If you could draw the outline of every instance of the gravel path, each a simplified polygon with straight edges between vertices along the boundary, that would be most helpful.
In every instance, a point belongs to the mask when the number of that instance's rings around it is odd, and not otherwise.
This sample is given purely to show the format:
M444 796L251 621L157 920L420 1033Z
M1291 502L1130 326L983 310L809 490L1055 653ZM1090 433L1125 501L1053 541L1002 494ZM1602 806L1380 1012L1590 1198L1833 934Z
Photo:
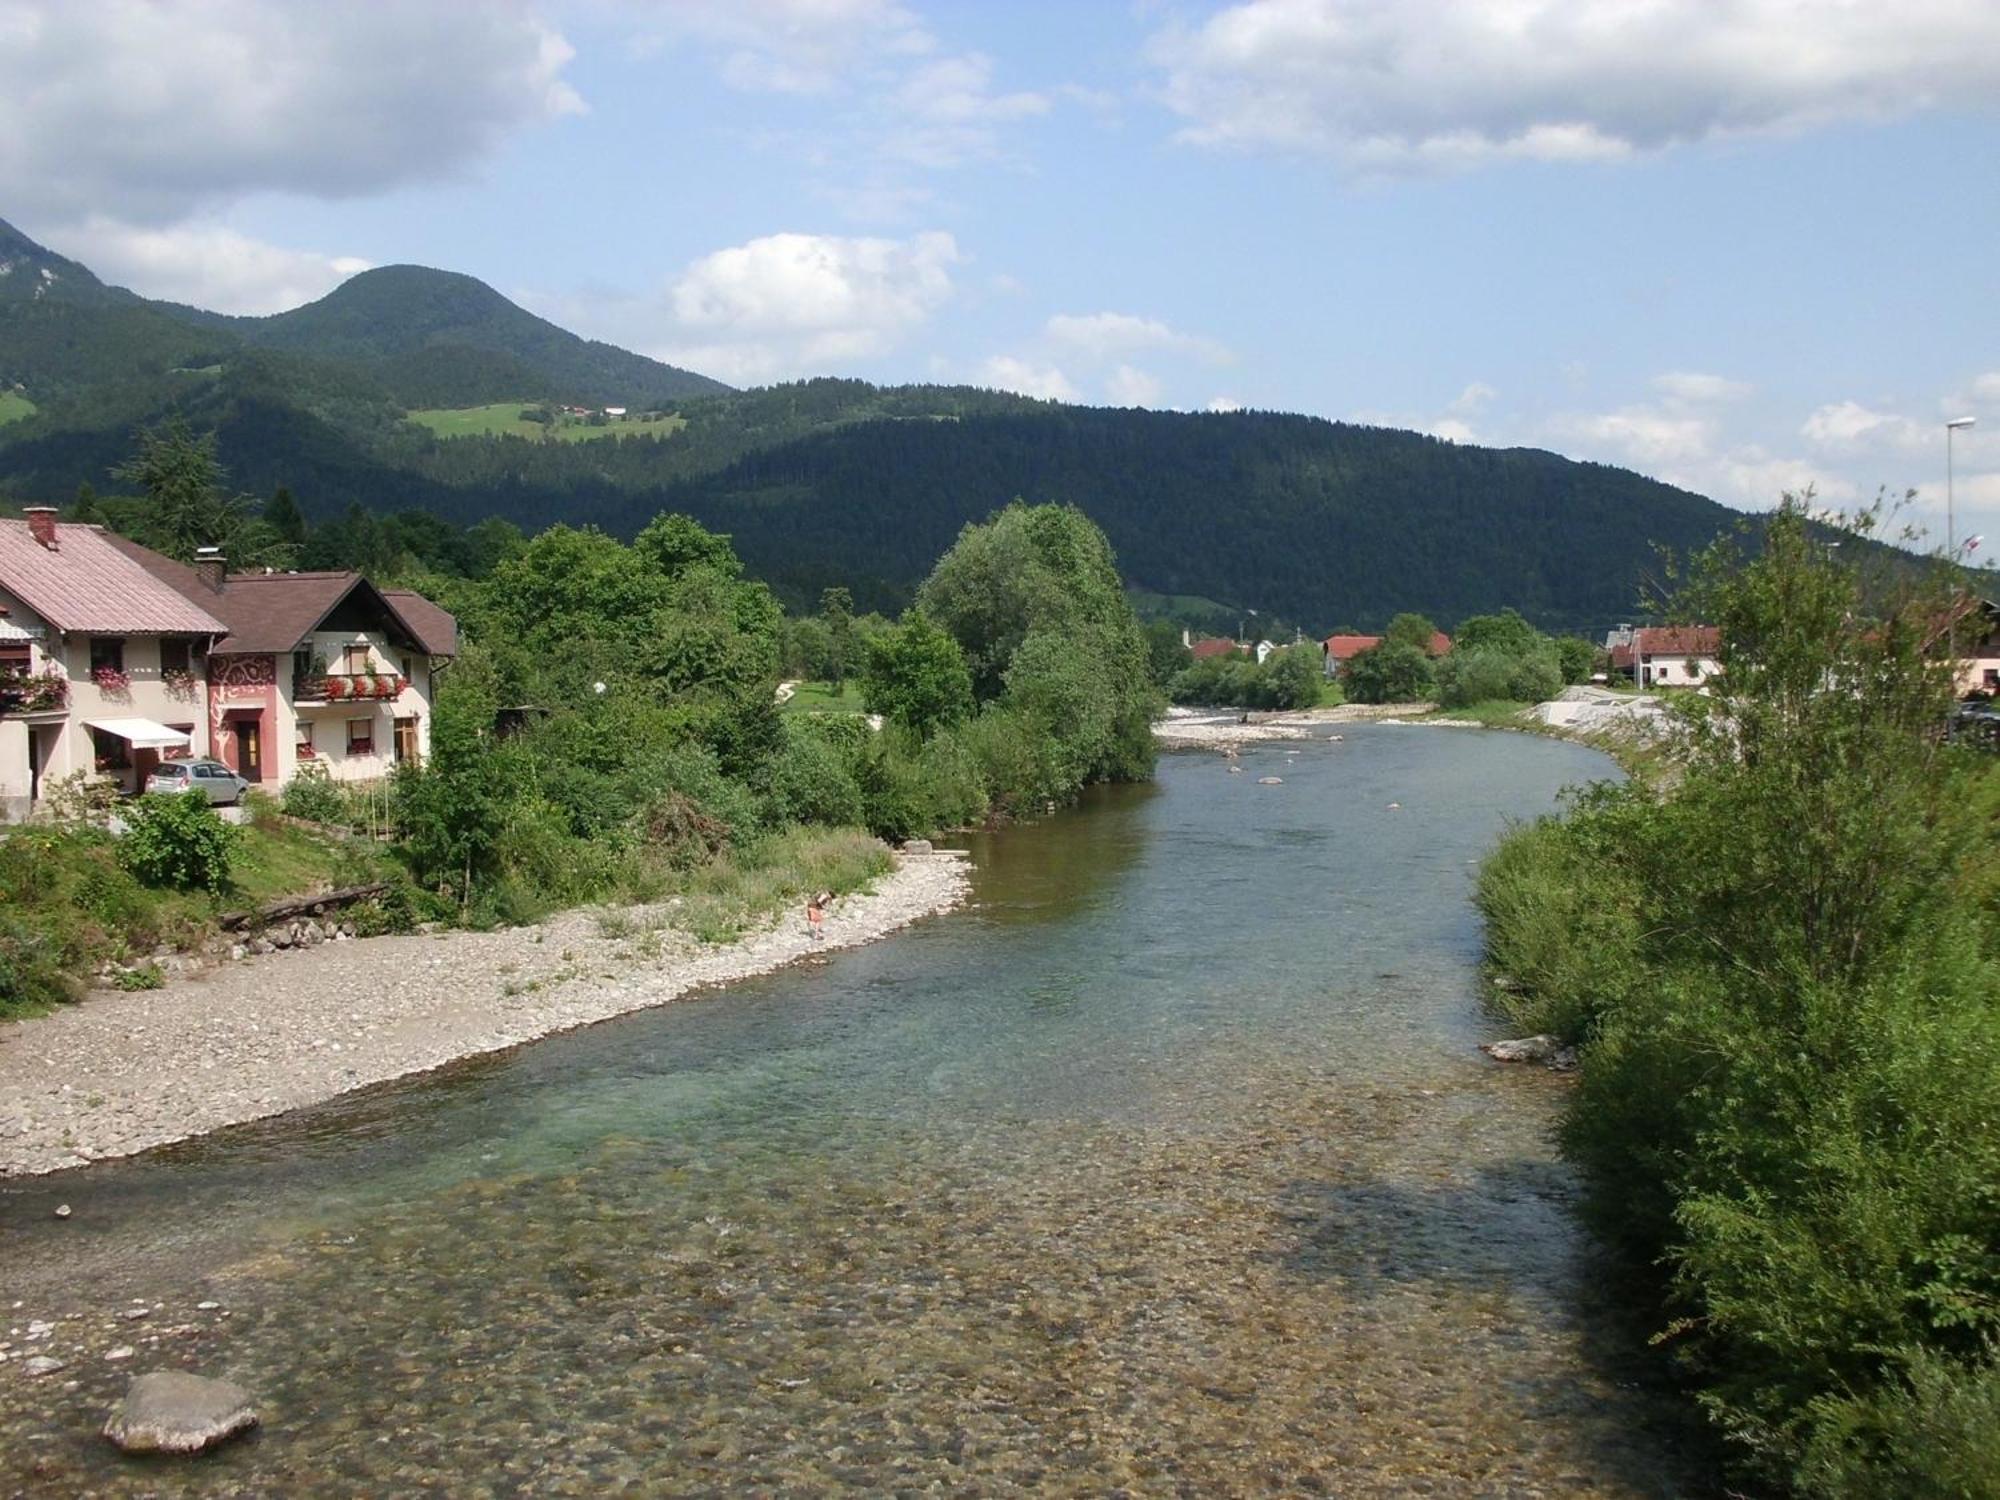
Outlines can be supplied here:
M537 927L364 939L257 957L146 993L98 992L79 1005L0 1029L0 1177L56 1172L325 1101L345 1092L672 1000L696 988L768 972L812 951L802 916L794 912L733 944L712 947L665 926L663 907L569 911ZM970 888L962 854L899 854L896 868L868 891L836 900L826 919L824 949L859 945L963 902Z

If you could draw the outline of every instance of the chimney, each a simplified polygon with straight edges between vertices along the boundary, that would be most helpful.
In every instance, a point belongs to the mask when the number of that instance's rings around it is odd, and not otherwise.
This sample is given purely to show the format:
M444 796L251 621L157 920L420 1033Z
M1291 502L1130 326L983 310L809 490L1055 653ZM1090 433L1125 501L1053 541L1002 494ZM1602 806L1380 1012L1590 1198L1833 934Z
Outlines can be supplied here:
M220 548L212 546L197 548L194 563L194 570L202 583L212 591L219 593L224 589L226 568L224 556Z
M58 511L55 507L43 506L23 507L23 513L33 539L50 552L59 551L60 544L56 528Z

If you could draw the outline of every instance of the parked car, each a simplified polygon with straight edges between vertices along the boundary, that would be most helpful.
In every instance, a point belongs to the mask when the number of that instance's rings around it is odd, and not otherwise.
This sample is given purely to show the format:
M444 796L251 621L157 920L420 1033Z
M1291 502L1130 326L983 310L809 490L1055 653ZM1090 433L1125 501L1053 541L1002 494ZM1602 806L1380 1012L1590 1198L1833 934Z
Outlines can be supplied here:
M147 777L143 789L145 793L201 793L212 806L239 803L251 784L221 762L209 759L163 761Z

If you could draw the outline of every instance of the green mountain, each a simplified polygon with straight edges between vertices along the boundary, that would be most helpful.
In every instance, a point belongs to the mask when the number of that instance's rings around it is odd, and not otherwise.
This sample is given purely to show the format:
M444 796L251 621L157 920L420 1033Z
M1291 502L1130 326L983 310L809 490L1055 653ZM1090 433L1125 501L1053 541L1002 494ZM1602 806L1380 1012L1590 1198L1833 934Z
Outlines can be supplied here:
M0 426L0 499L63 499L129 455L134 427L176 410L216 434L234 484L259 495L286 485L311 517L421 509L458 526L501 515L532 531L560 520L630 534L660 509L681 509L734 536L741 556L795 603L833 582L851 585L862 607L897 608L960 529L1014 498L1077 503L1106 529L1133 588L1162 596L1194 596L1319 627L1380 625L1397 610L1416 609L1448 622L1511 604L1547 628L1594 629L1631 613L1662 546L1685 553L1736 520L1714 502L1626 471L1538 452L1457 446L1417 434L1272 413L1200 414L1072 407L964 387L895 387L828 378L741 392L554 327L468 277L404 266L360 274L320 301L270 318L234 318L137 299L0 224L0 391L17 386L36 409ZM512 436L443 437L405 418L408 410L512 401L671 407L685 420L628 436L615 425L551 442Z
M269 317L229 317L163 304L180 318L233 333L247 345L344 363L364 371L411 408L470 406L506 400L547 400L650 408L730 389L720 382L596 341L585 340L523 310L482 282L461 274L414 266L390 266L359 273L316 302Z

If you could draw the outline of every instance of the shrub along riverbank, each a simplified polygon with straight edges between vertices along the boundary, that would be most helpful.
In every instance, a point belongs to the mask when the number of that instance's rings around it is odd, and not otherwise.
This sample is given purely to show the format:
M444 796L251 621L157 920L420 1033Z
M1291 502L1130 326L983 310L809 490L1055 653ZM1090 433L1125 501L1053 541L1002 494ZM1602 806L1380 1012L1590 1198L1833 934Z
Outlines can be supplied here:
M1581 1043L1581 1072L1563 1124L1564 1149L1585 1175L1587 1217L1662 1309L1660 1338L1754 1480L1821 1496L1966 1496L2000 1491L2000 924L2000 864L1993 835L2000 785L1992 764L1944 744L1953 600L1943 590L1860 576L1813 540L1800 507L1789 502L1769 523L1756 561L1712 554L1691 588L1691 610L1723 626L1722 676L1707 714L1687 716L1687 765L1671 796L1634 784L1582 793L1562 816L1515 831L1481 871L1491 962L1517 983L1501 1003L1515 1023Z

